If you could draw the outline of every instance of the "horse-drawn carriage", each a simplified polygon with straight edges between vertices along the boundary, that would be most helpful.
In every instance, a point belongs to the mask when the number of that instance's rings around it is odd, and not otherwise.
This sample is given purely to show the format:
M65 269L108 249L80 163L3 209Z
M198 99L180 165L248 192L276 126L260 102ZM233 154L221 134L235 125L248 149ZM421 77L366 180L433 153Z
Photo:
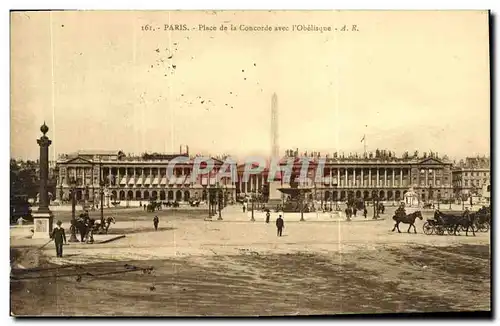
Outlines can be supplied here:
M94 243L93 235L97 233L103 233L107 234L109 229L110 225L116 222L114 217L107 217L104 221L104 225L101 225L101 219L97 220L90 218L87 212L86 212L79 215L79 218L75 220L75 222L70 225L70 231L73 232L73 229L80 234L81 242L84 243Z
M424 203L422 207L424 209L431 209L433 208L433 204L431 203Z
M161 210L165 203L158 201L152 200L147 204L145 209L146 209L147 212L152 212Z
M434 233L438 235L442 235L446 232L450 235L457 235L457 231L465 231L467 237L469 230L471 231L475 237L475 232L479 231L477 220L477 213L473 212L465 212L467 213L459 212L452 212L444 213L436 209L433 219L429 219L425 222L423 226L423 231L425 235L430 235Z
M201 201L199 200L189 200L189 203L191 207L199 207Z
M486 207L484 206L476 212L476 225L480 233L481 232L488 232L491 226L491 212L490 207Z

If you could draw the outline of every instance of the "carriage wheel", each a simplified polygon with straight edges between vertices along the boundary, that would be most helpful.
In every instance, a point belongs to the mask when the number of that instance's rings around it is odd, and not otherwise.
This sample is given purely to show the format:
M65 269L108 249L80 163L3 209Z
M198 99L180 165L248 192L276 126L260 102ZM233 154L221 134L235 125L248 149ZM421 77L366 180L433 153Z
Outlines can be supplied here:
M487 232L489 231L489 227L488 223L483 223L479 225L478 226L478 230L481 232Z
M447 231L449 235L453 235L454 234L455 226L448 226L447 229Z
M425 222L423 226L423 233L427 235L431 235L434 231L434 227L430 225L430 223L429 222Z
M440 226L437 226L436 229L436 234L441 235L445 234L444 233L444 227Z

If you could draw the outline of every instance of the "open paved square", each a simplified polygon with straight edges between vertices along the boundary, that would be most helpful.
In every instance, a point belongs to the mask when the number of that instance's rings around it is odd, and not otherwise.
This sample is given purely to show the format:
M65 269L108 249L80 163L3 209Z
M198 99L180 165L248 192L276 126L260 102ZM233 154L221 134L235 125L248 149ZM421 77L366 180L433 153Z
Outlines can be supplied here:
M117 222L110 229L110 234L125 234L126 238L103 244L71 244L64 247L64 258L56 258L52 243L39 251L32 239L25 239L30 227L15 228L10 234L14 268L11 283L12 312L18 315L267 315L444 311L490 310L490 233L478 233L474 236L426 235L422 233L422 225L432 212L424 212L424 219L417 222L417 234L407 233L404 224L400 228L402 233L392 232L391 207L379 221L356 216L352 221L286 221L283 237L277 237L273 214L270 224L261 219L251 222L238 206L228 206L223 213L224 220L205 221L206 209L159 210L160 226L158 231L154 231L152 219L155 214L135 209L114 210ZM67 226L70 216L63 212L58 216ZM144 267L153 267L153 272L147 275L140 271ZM124 272L126 266L138 266L138 271ZM50 269L27 271L38 265ZM43 293L47 299L39 302L37 297Z

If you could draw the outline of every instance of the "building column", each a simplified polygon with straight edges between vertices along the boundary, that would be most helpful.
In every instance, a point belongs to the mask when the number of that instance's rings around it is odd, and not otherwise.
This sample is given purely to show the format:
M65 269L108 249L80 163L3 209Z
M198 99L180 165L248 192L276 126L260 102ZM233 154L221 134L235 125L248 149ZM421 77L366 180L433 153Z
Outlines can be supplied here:
M333 178L333 173L331 167L329 173L330 171L330 185L331 187L333 183L332 176Z
M433 187L437 186L436 185L436 171L437 170L433 169Z
M337 183L339 188L341 186L340 179L340 170L341 169L337 168Z
M428 184L428 169L426 169L425 172L425 185L427 188Z
M369 179L368 186L371 187L372 185L372 179L371 170L372 172L371 166L368 171L369 173Z
M111 186L111 167L108 167L108 181L110 184Z
M347 188L348 184L348 170L349 169L345 168L345 185Z
M403 170L404 169L400 168L400 185L398 186L403 187Z
M387 168L384 168L384 187L387 187Z
M82 170L82 178L83 186L87 185L86 184L85 172L85 168L81 168Z
M380 186L379 185L379 180L380 176L379 169L378 167L376 170L376 187Z
M120 180L121 182L120 178L120 174L119 167L117 167L117 176L115 180L116 180L116 185L119 186L120 184ZM119 192L118 195L119 197Z
M396 169L392 168L392 187L395 187L395 170Z
M361 187L364 187L365 183L364 185L364 171L363 173L364 168L361 168Z

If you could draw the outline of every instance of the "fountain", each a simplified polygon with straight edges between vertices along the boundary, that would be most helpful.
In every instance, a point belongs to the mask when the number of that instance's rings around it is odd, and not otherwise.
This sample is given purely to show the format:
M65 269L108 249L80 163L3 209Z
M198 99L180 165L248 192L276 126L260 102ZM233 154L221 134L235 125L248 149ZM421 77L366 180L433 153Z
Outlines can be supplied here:
M290 188L277 188L280 192L287 196L282 209L284 213L301 213L301 220L303 220L303 213L312 211L312 207L309 206L309 201L306 196L306 195L312 191L312 188L308 187L303 187L299 188L296 179L296 174L292 174L290 184Z

